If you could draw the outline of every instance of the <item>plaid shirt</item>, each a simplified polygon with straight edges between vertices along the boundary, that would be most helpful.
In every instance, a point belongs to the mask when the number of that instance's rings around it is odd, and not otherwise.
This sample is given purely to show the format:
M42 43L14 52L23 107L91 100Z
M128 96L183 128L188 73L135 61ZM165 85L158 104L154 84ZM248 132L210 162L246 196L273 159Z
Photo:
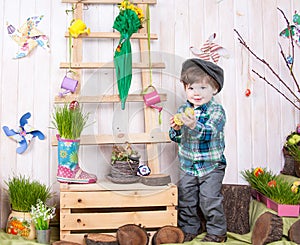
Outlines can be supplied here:
M197 121L196 127L193 130L183 125L179 131L170 128L169 133L170 139L178 144L179 149L178 154L179 160L181 164L181 168L188 174L201 177L207 174L216 168L220 164L226 164L226 160L223 154L225 146L224 137L224 127L226 120L226 116L223 107L212 99L212 100L205 104L195 108L195 114ZM177 113L180 113L184 111L186 107L190 107L194 106L187 101L184 105L180 106Z

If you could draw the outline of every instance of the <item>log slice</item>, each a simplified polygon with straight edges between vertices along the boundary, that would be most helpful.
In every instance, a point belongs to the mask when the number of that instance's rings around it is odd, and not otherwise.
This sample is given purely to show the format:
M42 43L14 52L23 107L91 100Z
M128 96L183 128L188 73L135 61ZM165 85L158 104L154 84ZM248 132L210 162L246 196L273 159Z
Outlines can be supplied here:
M116 237L112 235L100 233L91 233L84 236L86 244L87 245L118 245L118 243Z
M280 217L275 214L269 213L271 212L267 212L263 214L256 220L253 230L251 239L253 245L265 245L265 244L280 240L282 239L283 231L283 222L282 217Z
M155 233L152 238L152 245L158 245L170 243L183 243L184 239L184 233L179 227L167 225L162 227L156 232Z
M142 176L140 182L144 184L144 185L151 186L158 186L169 185L167 184L171 183L171 177L169 175L163 174L152 174L148 176Z
M79 245L81 244L73 242L65 241L55 241L57 242L53 242L52 245Z
M289 240L294 242L298 244L300 244L300 220L297 221L291 225L291 226L288 232L288 236Z
M147 245L149 241L149 237L145 229L139 225L131 224L126 224L126 225L119 227L116 233L117 241L119 245Z

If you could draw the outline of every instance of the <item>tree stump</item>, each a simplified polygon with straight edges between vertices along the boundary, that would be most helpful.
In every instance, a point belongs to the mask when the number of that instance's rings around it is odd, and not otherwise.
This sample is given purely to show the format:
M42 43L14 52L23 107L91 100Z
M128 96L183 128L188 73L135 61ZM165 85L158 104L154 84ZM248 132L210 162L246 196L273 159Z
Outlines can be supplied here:
M221 192L224 198L223 203L224 212L226 217L227 225L227 231L232 232L239 234L245 234L250 232L249 215L249 208L251 197L251 187L248 185L223 184Z
M251 240L253 245L265 245L265 244L280 240L282 239L283 231L283 222L282 217L280 217L276 215L269 212L267 212L263 214L256 220L253 230Z
M118 245L118 243L116 237L112 235L106 234L96 233L92 233L84 236L86 244L87 245Z
M119 244L120 245L147 245L149 241L149 237L145 229L139 225L132 224L129 224L119 227L116 233L117 241Z
M293 224L290 228L288 232L288 236L289 240L294 242L298 244L300 244L300 220L299 220L294 223Z
M183 243L184 239L184 232L178 227L166 225L166 226L161 227L153 236L152 241L152 245L159 245L169 243Z

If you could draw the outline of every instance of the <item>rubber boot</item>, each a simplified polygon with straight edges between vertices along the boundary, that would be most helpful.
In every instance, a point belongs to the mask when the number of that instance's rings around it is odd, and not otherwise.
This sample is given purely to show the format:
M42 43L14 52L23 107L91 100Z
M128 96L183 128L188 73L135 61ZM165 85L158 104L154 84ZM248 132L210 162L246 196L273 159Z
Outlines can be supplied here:
M83 184L94 183L98 180L97 179L96 175L90 174L84 171L79 167L78 160L78 155L80 140L63 139L57 136L58 142L58 160L57 181L64 183L79 183Z

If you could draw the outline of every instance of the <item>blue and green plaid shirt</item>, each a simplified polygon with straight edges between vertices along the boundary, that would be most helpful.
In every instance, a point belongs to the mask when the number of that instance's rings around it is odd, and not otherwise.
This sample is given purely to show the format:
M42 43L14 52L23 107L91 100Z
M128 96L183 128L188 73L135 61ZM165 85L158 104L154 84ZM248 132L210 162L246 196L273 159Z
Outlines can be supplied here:
M193 130L183 125L180 130L175 130L170 127L169 133L170 139L178 144L178 155L181 167L188 174L201 177L207 174L216 168L220 164L226 164L226 160L224 154L225 145L224 138L224 127L226 120L226 116L223 107L212 99L207 103L194 109L197 122L196 126ZM180 106L177 113L180 113L184 111L186 107L192 107L194 106L187 101L184 105Z

